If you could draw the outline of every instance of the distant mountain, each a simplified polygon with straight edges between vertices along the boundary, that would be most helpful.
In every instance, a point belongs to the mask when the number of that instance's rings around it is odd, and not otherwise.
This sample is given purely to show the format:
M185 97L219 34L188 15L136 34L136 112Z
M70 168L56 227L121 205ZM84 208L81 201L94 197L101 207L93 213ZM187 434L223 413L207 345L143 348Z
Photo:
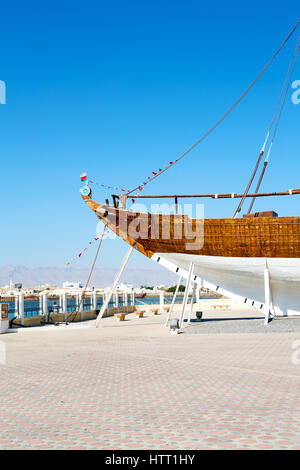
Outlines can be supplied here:
M5 266L0 266L0 287L9 284L10 279L15 283L20 282L26 287L32 287L44 284L56 285L61 286L64 281L77 282L85 283L88 277L90 268L86 266L76 267L49 266L30 268L23 266L13 266L7 265ZM120 282L124 282L138 287L141 285L158 285L162 284L167 286L175 284L178 277L158 265L152 268L148 268L130 267L126 268ZM105 267L96 267L93 274L89 285L96 287L106 287L111 284L117 272L117 268Z

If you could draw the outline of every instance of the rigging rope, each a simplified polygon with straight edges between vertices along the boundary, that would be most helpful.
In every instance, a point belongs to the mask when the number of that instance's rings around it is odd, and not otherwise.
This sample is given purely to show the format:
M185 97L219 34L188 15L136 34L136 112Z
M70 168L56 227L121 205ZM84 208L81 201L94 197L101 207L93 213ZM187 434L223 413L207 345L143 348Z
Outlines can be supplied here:
M92 266L90 270L89 275L87 280L82 294L81 299L77 307L74 312L71 312L70 316L72 313L75 314L70 322L70 323L74 321L78 312L79 312L84 302L86 291L92 275L95 265L102 243L107 226L105 224L103 232L100 238L98 247L93 261ZM69 315L67 317L67 321L65 322L68 322Z
M283 111L286 101L288 91L290 87L293 75L299 54L300 50L300 36L299 36L295 51L288 71L280 97L276 110L276 115L287 81L288 82L283 100L274 131L272 139L270 144L268 153L263 166L258 183L255 190L255 193L258 193L267 167L270 155L274 141L276 136ZM252 209L256 199L255 195L252 200L248 210L248 215ZM287 80L290 75L289 81ZM274 118L273 121L274 123Z
M239 204L235 212L233 217L235 218L241 210L243 205L245 201L246 195L247 195L258 170L261 160L264 154L266 145L270 135L277 113L287 82L297 51L299 43L300 38L299 37L296 47L285 78L284 84L282 88L281 93L274 112L267 134L265 141L260 153L254 169L249 181L245 190L244 195ZM264 164L264 168L263 171L265 172L267 164ZM249 206L251 211L254 202ZM259 186L258 187L256 192L258 192ZM272 148L272 142L271 145ZM270 148L269 151L270 154Z
M269 67L281 50L296 30L300 23L300 16L296 23L288 35L279 48L274 54L267 64L251 84L246 90L238 99L227 111L202 137L187 150L179 157L173 162L172 162L165 168L157 174L152 177L148 179L147 184L165 172L189 153L203 141L224 121L231 113L243 99L253 87L259 79ZM131 190L126 193L129 195L140 188L140 184L138 186Z

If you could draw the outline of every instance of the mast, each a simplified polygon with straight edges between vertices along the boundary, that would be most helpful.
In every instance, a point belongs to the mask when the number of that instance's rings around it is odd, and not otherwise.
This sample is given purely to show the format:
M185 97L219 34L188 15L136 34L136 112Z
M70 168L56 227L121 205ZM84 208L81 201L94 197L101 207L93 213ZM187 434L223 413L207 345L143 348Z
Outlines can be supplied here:
M286 100L287 95L297 60L299 52L300 46L300 38L299 36L293 56L288 69L278 102L268 130L266 138L255 167L244 193L244 195L239 204L235 212L233 217L236 218L238 214L241 210L244 203L246 197L252 184L257 172L263 155L264 155L266 145L270 135L275 119L285 88L286 89L282 104L274 131L272 140L270 144L269 151L262 170L255 192L256 193L258 192L264 175L267 167L270 154L276 135ZM255 201L255 197L253 197L252 201L249 208L248 215L251 211Z

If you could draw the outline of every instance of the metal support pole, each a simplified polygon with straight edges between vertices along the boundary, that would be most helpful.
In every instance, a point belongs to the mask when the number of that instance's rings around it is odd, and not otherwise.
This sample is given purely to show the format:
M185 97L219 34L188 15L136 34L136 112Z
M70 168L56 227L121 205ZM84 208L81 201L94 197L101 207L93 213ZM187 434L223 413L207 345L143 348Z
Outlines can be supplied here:
M63 311L63 298L62 300L63 295L61 293L59 296L58 311L57 313L62 313Z
M119 306L119 295L116 291L114 294L114 308L118 309L117 310L118 312Z
M48 297L46 293L45 292L42 296L42 304L44 319L45 322L47 322L48 316Z
M19 296L18 309L18 317L19 317L21 321L21 325L24 325L24 295L20 294Z
M126 311L128 314L128 294L129 293L125 292L123 294L123 305L125 309L126 307Z
M186 305L187 303L189 292L190 287L191 283L191 279L194 267L194 265L191 261L189 268L188 276L184 296L182 307L180 320L179 327L182 328L184 319Z
M42 316L43 314L43 297L41 293L39 296L39 315Z
M62 312L64 315L64 321L67 321L67 294L65 293L63 293L62 298Z
M196 290L196 307L197 311L200 310L200 290L199 285Z
M164 313L164 292L160 292L159 294L160 302L160 307L159 312L160 314Z
M127 263L131 255L134 248L133 246L130 246L124 259L121 266L119 271L116 276L114 280L110 290L107 296L99 314L96 321L96 327L98 328L101 320L105 311L108 306L109 302L116 287L122 274Z
M19 317L19 297L17 294L15 297L15 315L18 319Z
M190 304L190 306L188 320L188 324L192 323L191 322L191 318L193 309L193 305L196 292L196 288L197 286L195 282L193 286L192 296Z
M77 299L78 305L78 310L80 313L80 320L83 321L83 317L84 303L84 298L83 298L81 293L79 294L78 295L78 301Z
M265 297L265 306L266 304L265 318L264 325L268 325L272 308L271 290L270 287L270 277L268 268L264 268L264 277Z
M178 280L178 282L174 294L170 308L170 310L169 310L165 324L165 326L167 326L171 316L173 310L177 295L178 291L182 281L182 276L180 276Z
M201 279L200 285L196 285L196 308L198 312L200 309L200 296L201 288L203 283Z
M178 214L178 198L179 197L175 196L175 214Z
M102 307L104 305L106 297L107 297L107 292L105 292L107 291L103 292L102 297Z
M95 290L92 295L92 310L94 310L94 312L97 308L97 294Z

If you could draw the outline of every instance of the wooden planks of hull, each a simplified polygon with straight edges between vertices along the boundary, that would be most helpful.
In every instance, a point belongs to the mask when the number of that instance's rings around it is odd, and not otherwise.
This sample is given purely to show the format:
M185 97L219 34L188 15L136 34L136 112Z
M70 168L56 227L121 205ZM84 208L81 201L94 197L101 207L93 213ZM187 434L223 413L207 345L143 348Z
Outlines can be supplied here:
M275 217L211 219L191 219L187 216L143 213L136 213L108 206L103 206L92 200L85 200L86 204L94 211L98 218L114 232L145 255L151 258L155 252L191 254L205 256L254 258L300 258L300 217Z

